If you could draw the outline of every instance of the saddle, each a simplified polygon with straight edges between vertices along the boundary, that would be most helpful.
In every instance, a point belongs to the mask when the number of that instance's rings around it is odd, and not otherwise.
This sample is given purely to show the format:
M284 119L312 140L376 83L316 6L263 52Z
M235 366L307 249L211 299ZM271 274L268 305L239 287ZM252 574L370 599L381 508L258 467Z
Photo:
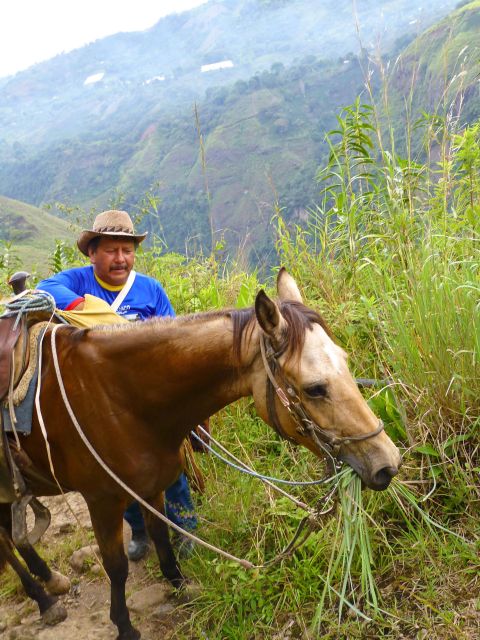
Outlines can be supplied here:
M33 544L41 537L50 524L50 513L28 490L19 468L14 460L10 447L11 443L7 436L4 426L2 416L0 411L0 503L11 504L12 516L12 539L16 545ZM9 312L7 307L7 312L0 316L0 403L9 402L11 422L15 424L15 415L13 409L13 394L15 386L22 377L27 368L29 361L29 328L38 322L48 319L52 315L46 311L40 311L16 313ZM35 524L31 532L27 531L26 516L27 505L31 507L35 516ZM17 438L17 454L21 453Z
M4 403L9 391L14 387L15 369L15 348L18 342L22 352L22 361L26 355L25 350L28 343L26 336L25 322L22 318L19 323L13 314L0 317L0 402ZM18 488L16 488L7 438L2 423L0 443L0 503L13 502L18 496Z

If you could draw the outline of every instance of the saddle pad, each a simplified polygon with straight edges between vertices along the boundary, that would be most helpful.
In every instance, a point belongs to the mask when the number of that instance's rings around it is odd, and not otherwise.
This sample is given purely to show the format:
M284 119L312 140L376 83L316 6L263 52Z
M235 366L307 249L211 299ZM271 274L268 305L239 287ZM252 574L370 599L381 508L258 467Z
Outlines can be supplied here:
M30 356L28 365L22 377L14 390L12 399L14 407L16 419L15 430L19 433L26 435L31 434L33 409L37 382L38 378L38 361L39 357L38 348L39 341L43 335L43 330L48 326L49 322L41 322L36 324L29 330L30 352ZM1 407L2 421L3 427L6 432L13 432L8 404L8 401L2 403Z
M21 326L19 323L14 332L13 328L16 318L9 316L0 318L0 399L4 398L8 391L10 376L10 372L12 357L12 352L21 330Z
M107 302L95 296L89 294L85 294L85 300L84 309L79 311L65 311L57 309L56 311L58 315L72 325L81 328L90 328L95 326L111 324L126 323L128 320L114 312Z
M12 400L14 405L17 406L23 401L26 396L31 381L38 367L38 346L44 330L49 326L50 322L38 322L29 329L29 360L24 372L15 387Z
M20 434L27 435L31 434L32 424L32 420L36 388L38 377L38 367L34 373L29 383L26 395L19 405L15 407L15 415L17 421L15 427L16 432ZM6 432L13 432L9 410L6 406L2 404L1 408L3 425Z

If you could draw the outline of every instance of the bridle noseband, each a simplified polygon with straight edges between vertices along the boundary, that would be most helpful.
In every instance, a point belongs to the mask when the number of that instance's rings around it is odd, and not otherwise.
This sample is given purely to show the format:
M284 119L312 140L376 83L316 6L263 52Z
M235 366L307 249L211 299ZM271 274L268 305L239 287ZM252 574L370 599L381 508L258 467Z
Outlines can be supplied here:
M380 419L378 429L369 433L342 437L334 435L321 427L314 421L303 404L299 395L294 386L285 377L278 363L278 359L286 350L286 344L278 351L274 350L270 340L262 333L260 337L260 345L263 363L267 374L267 387L266 392L267 408L270 421L279 435L293 443L297 442L285 432L280 423L275 404L275 393L283 405L287 409L297 426L297 431L300 435L311 439L319 449L325 452L329 458L337 458L342 445L355 441L367 440L376 436L384 430L384 424Z

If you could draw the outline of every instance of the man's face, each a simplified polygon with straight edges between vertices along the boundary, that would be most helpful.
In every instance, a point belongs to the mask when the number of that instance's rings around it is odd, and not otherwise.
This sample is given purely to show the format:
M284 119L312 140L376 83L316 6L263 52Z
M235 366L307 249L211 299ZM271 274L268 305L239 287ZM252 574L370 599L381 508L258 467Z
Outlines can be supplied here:
M133 240L110 237L101 237L96 250L89 249L89 257L95 273L102 281L112 286L125 284L129 274L133 267L135 258L135 246Z

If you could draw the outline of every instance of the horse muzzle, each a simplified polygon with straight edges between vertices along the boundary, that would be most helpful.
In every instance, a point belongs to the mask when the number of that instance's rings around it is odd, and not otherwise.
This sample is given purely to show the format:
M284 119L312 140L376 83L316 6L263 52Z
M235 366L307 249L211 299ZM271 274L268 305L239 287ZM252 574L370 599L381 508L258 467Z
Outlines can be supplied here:
M382 491L388 488L391 481L398 473L400 467L388 466L383 467L373 475L370 483L368 486L372 489L378 491Z
M402 458L398 452L398 460L393 461L383 464L379 464L372 468L368 468L366 465L362 464L363 461L349 452L344 454L339 454L339 459L349 465L360 477L364 485L369 488L376 491L383 491L387 489L393 478L397 475L402 464Z

